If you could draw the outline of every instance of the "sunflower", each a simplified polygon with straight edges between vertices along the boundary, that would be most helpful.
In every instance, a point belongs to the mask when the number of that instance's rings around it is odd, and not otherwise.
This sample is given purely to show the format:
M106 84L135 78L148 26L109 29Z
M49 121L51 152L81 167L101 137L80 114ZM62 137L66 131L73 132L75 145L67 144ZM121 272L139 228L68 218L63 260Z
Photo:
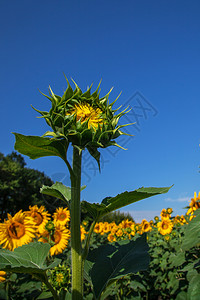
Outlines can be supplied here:
M96 223L94 228L94 232L100 234L103 232L103 223L101 222L97 223Z
M168 213L166 209L162 209L160 216L161 216L161 220L165 220L166 218L166 220L170 218L170 214Z
M123 220L119 225L120 228L125 228L123 229L127 228L131 228L130 227L133 223L133 221L126 219L127 220Z
M200 208L200 201L199 203L200 197L200 191L197 198L197 196L196 192L194 192L194 196L195 197L191 198L191 201L189 205L189 208L186 214L189 215L189 214L193 214L195 210L198 210L196 209Z
M115 234L114 236L112 233L110 233L107 238L109 242L115 242L116 240Z
M8 216L8 220L5 220L4 223L0 223L0 243L2 247L8 249L12 251L16 248L25 244L26 244L30 243L35 236L35 234L36 230L34 221L30 217L26 216L21 209L19 212L14 215L14 217L12 217L9 213Z
M6 272L4 271L0 271L0 283L5 281L6 280L5 275L6 277Z
M43 138L48 137L53 137L54 140L59 140L63 147L67 150L69 143L76 147L79 151L87 149L91 155L95 158L98 163L100 170L100 165L98 148L106 148L110 146L115 146L123 148L117 144L115 140L122 135L131 135L121 131L122 128L131 124L118 125L120 118L128 112L128 107L122 111L118 112L121 107L113 109L114 104L119 97L110 103L109 98L112 89L104 96L100 98L100 83L96 89L92 94L91 90L92 86L83 93L82 91L74 81L75 89L73 90L66 77L68 87L62 96L55 95L49 86L50 96L42 94L50 100L52 104L51 108L48 112L39 110L34 108L38 113L42 115L47 123L52 129L43 134Z
M31 217L35 223L37 230L40 234L44 231L46 223L50 220L50 214L46 211L44 206L41 206L39 209L37 205L33 205L35 206L29 206L29 211L26 211L25 213L26 215Z
M42 232L41 236L42 237L38 240L45 243L50 240L55 244L50 248L50 252L51 256L56 255L63 252L63 250L67 247L70 236L70 231L64 226L57 224L56 224L54 233L52 234L54 235L50 235L50 233L46 230Z
M157 223L157 227L159 232L163 235L170 234L173 228L173 226L172 222L168 219L163 219L162 221Z
M53 214L53 218L56 224L65 225L70 221L70 213L68 209L69 208L58 207L60 208L57 208L55 213Z
M118 227L115 222L111 222L113 223L110 223L110 232L113 234L115 234L118 229Z
M122 237L124 233L122 229L120 228L119 228L116 233L117 238L118 237Z
M141 224L141 228L142 232L146 232L151 231L152 228L149 222L148 221L144 219Z
M172 214L173 210L172 208L167 208L166 212L169 214Z
M108 222L104 222L103 224L103 228L101 233L103 236L104 233L108 233L111 229L111 227L109 223Z
M65 115L71 114L75 114L76 116L76 121L79 121L79 119L82 125L85 122L87 122L87 126L89 130L91 127L96 131L98 127L103 125L103 118L101 117L102 113L102 110L98 108L95 108L88 104L89 103L85 103L83 104L79 104L74 106L73 110L69 113L68 113Z

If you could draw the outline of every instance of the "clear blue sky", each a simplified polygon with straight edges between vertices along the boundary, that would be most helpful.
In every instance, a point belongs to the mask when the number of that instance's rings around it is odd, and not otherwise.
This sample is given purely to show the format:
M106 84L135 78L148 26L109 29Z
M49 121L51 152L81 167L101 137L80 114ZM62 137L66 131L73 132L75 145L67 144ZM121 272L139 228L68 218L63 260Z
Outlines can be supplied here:
M128 130L136 135L128 141L122 140L121 144L125 143L128 150L115 153L115 149L102 151L104 161L100 176L94 169L93 162L85 157L83 183L87 186L82 195L83 199L97 203L107 196L113 196L126 190L130 191L143 186L174 186L167 194L147 199L125 208L139 221L142 217L151 218L163 208L172 207L178 215L186 211L181 209L186 206L194 191L200 190L200 175L199 171L200 159L200 132L199 128L200 92L200 2L196 1L139 0L125 1L63 1L44 0L40 1L8 1L2 0L0 4L0 36L1 40L0 57L1 113L0 123L1 133L1 152L5 154L11 153L14 148L14 140L13 131L27 135L42 135L48 128L44 121L36 118L37 114L30 105L42 110L49 109L49 103L38 91L38 89L47 94L49 83L56 94L62 94L66 86L63 71L68 78L72 77L84 91L93 82L95 88L102 77L102 96L114 85L111 101L122 91L117 105L124 105L128 101L134 113L128 116L128 121L137 122L137 126L131 126ZM36 160L26 158L27 166L44 172L54 180L61 180L69 186L69 177L66 173L65 165L59 158L49 157ZM140 107L147 107L144 111Z

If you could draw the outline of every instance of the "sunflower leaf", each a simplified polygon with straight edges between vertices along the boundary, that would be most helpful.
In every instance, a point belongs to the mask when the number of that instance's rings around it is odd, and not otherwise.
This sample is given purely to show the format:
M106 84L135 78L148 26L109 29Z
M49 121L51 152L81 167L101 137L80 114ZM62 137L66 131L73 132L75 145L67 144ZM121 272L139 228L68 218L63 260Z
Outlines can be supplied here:
M68 204L68 200L69 202L71 199L71 188L66 186L60 182L57 182L51 186L45 186L44 184L40 190L41 193L45 194L58 198L62 200ZM85 185L81 187L81 190L85 189L86 187Z
M65 162L66 159L66 153L68 148L68 144L66 140L54 140L51 138L35 136L26 136L21 134L15 133L14 134L16 139L15 146L15 150L19 151L20 153L28 156L32 159L34 159L47 156L57 156L61 157Z
M100 153L97 149L97 148L89 146L87 146L87 148L89 152L91 155L92 156L94 157L98 164L99 170L100 173Z
M200 234L199 230L200 218L200 211L199 209L194 212L195 218L192 219L186 227L185 229L185 233L182 244L181 248L186 251L199 244L200 242Z
M47 243L32 242L27 245L24 245L15 249L14 251L4 250L6 249L0 249L0 269L8 272L23 273L31 273L29 274L38 273L45 273L45 271L56 266L60 263L61 259L56 259L52 264L48 265L46 263L46 259L48 255L51 246Z
M100 299L102 292L104 292L109 285L109 284L126 275L136 273L142 270L146 270L149 264L148 245L146 241L146 235L144 234L135 241L129 241L125 240L115 243L104 245L90 251L88 255L87 259L85 263L85 279L92 283L96 299Z
M87 210L88 213L96 220L105 215L111 212L133 203L150 197L153 196L165 193L167 193L172 186L170 187L163 187L159 188L155 187L149 187L145 188L143 187L133 191L129 192L124 192L114 197L105 198L102 202L101 204L94 203L90 203L86 201L82 201L81 205L83 209Z

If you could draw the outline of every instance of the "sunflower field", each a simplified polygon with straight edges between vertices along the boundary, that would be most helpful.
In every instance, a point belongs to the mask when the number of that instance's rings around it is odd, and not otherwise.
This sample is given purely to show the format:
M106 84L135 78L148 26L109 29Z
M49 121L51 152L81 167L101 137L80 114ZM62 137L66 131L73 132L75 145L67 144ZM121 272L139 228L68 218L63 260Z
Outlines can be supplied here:
M125 219L118 224L114 222L96 222L91 239L91 246L90 253L97 252L98 258L96 262L106 269L106 262L101 261L101 254L104 250L105 245L109 244L111 248L114 242L116 244L120 241L124 241L124 247L127 241L136 241L138 237L147 237L150 261L148 270L138 272L134 274L123 276L106 288L105 292L101 293L100 299L133 299L137 300L148 299L158 299L195 300L199 299L200 281L200 235L199 231L200 219L200 192L198 198L195 192L185 215L173 216L172 208L163 209L159 215L149 222L145 219L140 223ZM0 244L2 249L7 249L11 251L25 247L34 247L34 242L38 241L42 244L48 243L51 245L48 257L48 264L52 264L57 257L61 262L55 267L48 270L48 280L57 291L59 295L65 295L65 299L70 299L71 279L70 244L70 213L68 208L59 207L51 216L44 206L39 207L35 205L29 207L28 211L19 211L12 217L9 213L6 220L1 220L0 227ZM0 271L0 299L53 299L51 292L44 284L37 280L36 275ZM84 289L85 293L84 299L93 299L100 289L101 282L89 281L85 271ZM90 221L86 218L81 225L81 242L85 244ZM110 276L105 271L104 276Z
M72 88L66 76L67 88L62 96L56 95L49 86L49 96L42 93L51 103L50 111L42 111L35 109L50 128L42 136L26 135L15 133L15 150L31 159L37 159L43 157L55 156L62 160L70 176L70 186L66 186L61 182L57 182L50 186L43 185L40 189L41 193L62 201L64 207L57 205L55 211L50 214L45 206L29 202L29 206L19 211L15 210L12 216L9 209L6 219L0 220L0 299L23 300L49 299L60 300L89 300L118 299L155 300L174 299L199 300L200 281L199 266L199 253L200 237L199 233L200 211L200 194L193 197L184 216L173 216L172 208L163 209L160 215L149 222L145 219L140 223L136 223L132 220L127 218L121 219L119 223L114 219L109 222L105 218L116 211L130 204L158 195L167 193L172 187L142 187L135 190L121 192L113 197L107 197L100 203L91 203L85 200L81 201L81 191L87 187L81 185L82 169L82 154L86 150L96 162L100 172L101 168L101 154L100 150L112 146L124 149L115 140L124 135L133 136L122 131L124 127L133 125L134 123L120 125L119 120L130 111L129 106L121 111L121 106L115 109L114 105L118 98L110 102L110 94L112 89L105 95L100 97L100 83L93 93L91 84L84 93L72 79L75 89ZM69 147L73 152L68 151Z

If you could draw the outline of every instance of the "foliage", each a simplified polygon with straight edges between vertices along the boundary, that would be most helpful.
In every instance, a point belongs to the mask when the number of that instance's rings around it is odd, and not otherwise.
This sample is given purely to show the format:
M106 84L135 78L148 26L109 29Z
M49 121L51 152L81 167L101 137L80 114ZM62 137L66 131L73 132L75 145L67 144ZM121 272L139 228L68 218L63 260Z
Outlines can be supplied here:
M122 212L118 210L119 211L115 211L108 214L104 216L99 220L102 222L110 222L108 223L114 222L118 225L120 223L124 220L127 219L131 221L134 221L132 215L131 217L130 213L126 212Z
M55 207L58 206L59 201L55 198L53 202L51 197L42 195L41 196L40 189L43 185L52 185L53 183L51 179L42 172L27 167L23 157L15 152L13 152L5 156L0 152L0 208L1 206L0 214L0 218L3 219L7 216L7 213L15 214L19 209L19 206L23 210L28 210L29 205L45 205L50 212L55 210Z

